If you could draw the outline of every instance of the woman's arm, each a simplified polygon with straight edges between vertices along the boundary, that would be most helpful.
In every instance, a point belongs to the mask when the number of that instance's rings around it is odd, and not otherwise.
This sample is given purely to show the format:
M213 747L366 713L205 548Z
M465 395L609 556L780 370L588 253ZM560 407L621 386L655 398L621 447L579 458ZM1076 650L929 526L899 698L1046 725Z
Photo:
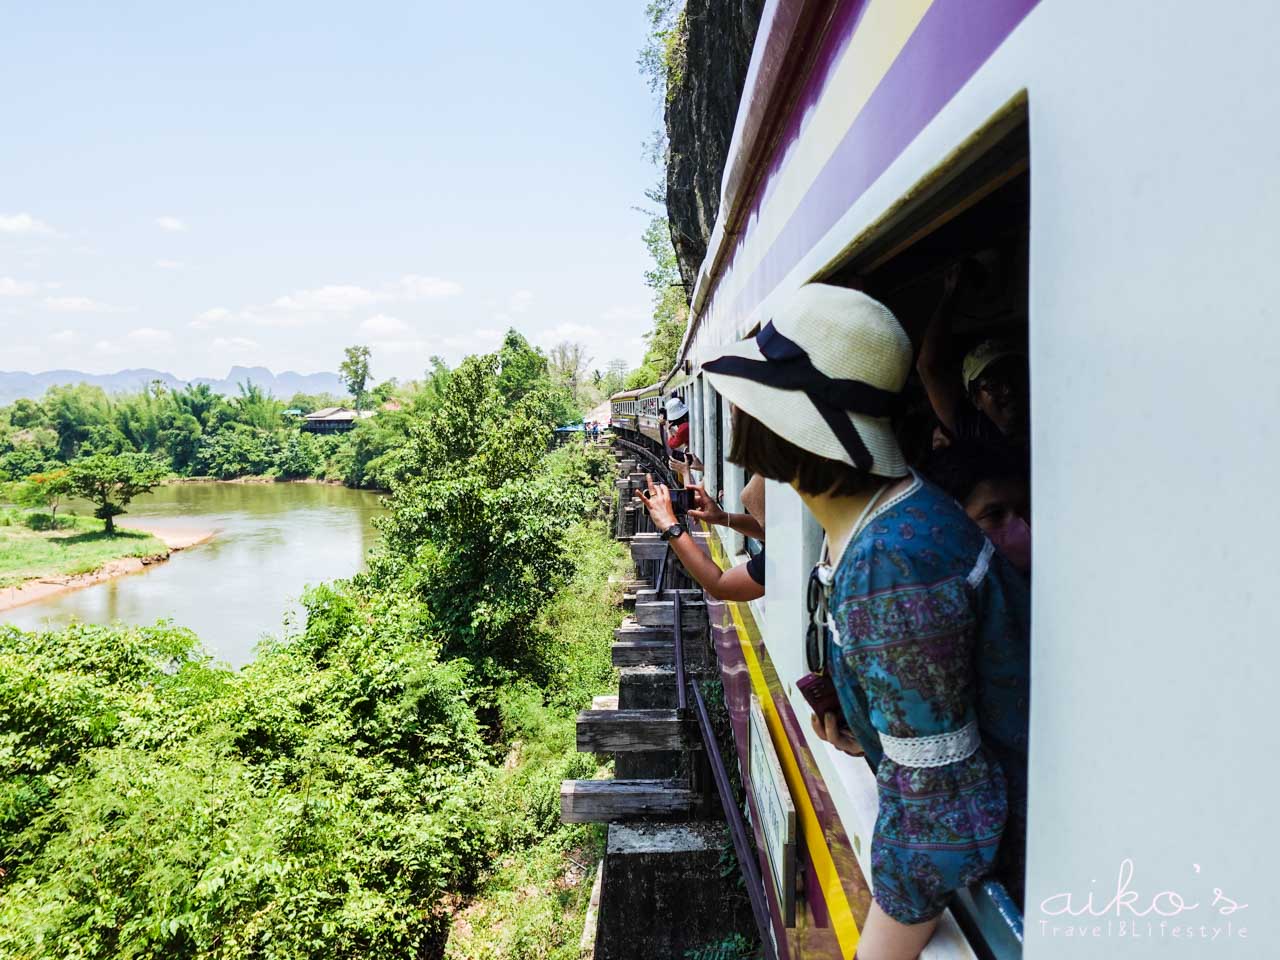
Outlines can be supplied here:
M746 601L764 596L764 587L751 578L745 563L723 572L706 551L705 552L687 532L669 542L672 549L692 578L699 583L708 594L717 600ZM642 499L658 531L665 530L677 522L667 486L655 483L647 476L649 496Z
M959 281L960 270L958 265L950 268L944 277L943 295L926 329L917 360L916 366L934 413L946 429L955 434L958 405L965 402L959 374L951 357L950 332L950 304Z
M721 525L751 538L763 541L765 537L764 527L748 513L739 514L726 512L699 484L691 484L687 487L694 492L694 498L698 506L688 511L689 518L701 520L713 525Z

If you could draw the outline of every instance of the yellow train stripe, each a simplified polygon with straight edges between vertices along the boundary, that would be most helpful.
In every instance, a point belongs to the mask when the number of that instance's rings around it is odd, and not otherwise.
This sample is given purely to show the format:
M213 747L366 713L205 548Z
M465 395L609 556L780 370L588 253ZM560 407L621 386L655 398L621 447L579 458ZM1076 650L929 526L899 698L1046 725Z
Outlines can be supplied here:
M819 821L806 787L791 743L787 736L752 641L761 636L747 604L726 602L734 623L753 689L760 701L785 777L799 816L803 838L826 902L833 929L844 960L852 958L859 939L859 932ZM711 533L709 541L713 558L722 569L729 569L728 557L718 536L702 521L703 528Z

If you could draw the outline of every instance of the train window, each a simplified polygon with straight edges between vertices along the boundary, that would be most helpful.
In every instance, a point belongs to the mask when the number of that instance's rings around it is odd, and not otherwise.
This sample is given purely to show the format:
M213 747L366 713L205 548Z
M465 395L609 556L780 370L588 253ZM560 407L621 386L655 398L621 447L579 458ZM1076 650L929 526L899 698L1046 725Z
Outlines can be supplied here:
M762 551L764 547L763 542L752 537L744 535L743 540L745 552L752 557L758 556ZM744 489L751 481L753 474L750 470L744 470L743 479L743 485Z
M1030 156L1025 95L1016 99L848 248L837 264L815 279L861 288L887 305L900 320L918 350L927 343L926 358L908 382L906 410L898 425L904 451L913 467L946 487L950 481L967 512L985 529L979 483L967 494L959 489L989 465L993 476L1011 477L1008 507L1033 527L1030 511L1030 369L1028 361L1030 209ZM1021 920L1009 897L1021 907L1023 875L1012 874L964 892L952 910L980 956L1020 957ZM961 448L985 451L968 462L977 466L941 477L946 459L961 460ZM993 526L987 532L1016 564L1030 568L1030 546L1018 557ZM949 403L938 384L950 391L952 407L946 415L935 407ZM982 355L973 351L988 342L1000 344ZM1025 849L1025 836L1014 839L1018 849ZM940 453L934 448L950 444L956 449ZM992 370L989 379L973 370Z
M725 455L723 438L726 431L725 418L726 413L721 395L713 390L714 402L713 410L714 414L712 424L714 440L715 486L718 495L722 494L725 486Z

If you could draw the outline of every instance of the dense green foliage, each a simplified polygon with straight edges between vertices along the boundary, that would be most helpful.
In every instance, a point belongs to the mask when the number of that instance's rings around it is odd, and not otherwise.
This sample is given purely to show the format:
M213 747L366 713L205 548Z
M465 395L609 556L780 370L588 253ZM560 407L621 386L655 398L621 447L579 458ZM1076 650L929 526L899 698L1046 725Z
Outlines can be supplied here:
M644 241L652 260L652 266L645 274L645 281L652 291L653 326L645 338L647 346L643 364L626 377L625 388L630 389L649 385L662 378L674 368L688 321L688 304L666 218L654 216L645 232Z
M574 749L572 711L612 684L608 650L614 614L607 579L623 557L595 515L608 482L604 455L578 445L547 452L558 401L538 354L516 336L494 355L469 359L435 383L421 413L399 410L407 442L386 464L392 495L382 543L365 574L309 592L304 627L262 647L255 661L237 674L209 662L190 633L164 622L145 629L80 625L54 634L0 630L0 955L24 958L389 958L442 956L455 909L472 899L484 915L504 903L503 884L521 876L553 876L565 867L557 852L596 845L593 832L558 825L558 783L564 777L590 775L596 761ZM458 933L451 957L568 956L584 891L516 910L517 922L502 924L500 953Z
M408 438L408 422L429 413L438 402L451 371L436 357L422 380L401 384L389 380L368 390L369 362L366 348L351 348L342 366L348 382L360 395L357 399L297 394L286 403L271 396L253 383L242 384L237 397L220 397L203 384L174 391L157 382L135 394L113 395L87 385L51 387L40 401L24 399L0 410L0 482L23 480L95 454L145 453L159 460L175 475L232 479L249 475L287 479L319 478L357 487L387 489L393 463ZM556 424L575 422L596 396L579 383L580 370L552 370L545 355L512 330L499 353L503 379L544 387ZM304 432L301 416L324 407L355 404L373 409L373 414L347 433L319 434Z

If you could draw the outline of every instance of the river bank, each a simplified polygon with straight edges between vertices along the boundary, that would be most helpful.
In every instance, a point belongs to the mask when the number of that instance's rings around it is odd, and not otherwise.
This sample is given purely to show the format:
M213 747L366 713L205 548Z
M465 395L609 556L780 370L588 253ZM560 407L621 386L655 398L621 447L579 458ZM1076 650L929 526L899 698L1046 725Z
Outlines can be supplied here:
M200 541L212 530L216 536L165 561L105 570L92 580L77 580L36 601L26 588L22 605L0 613L0 621L28 631L56 629L72 622L147 626L163 618L196 632L209 654L236 668L250 662L263 635L277 635L299 615L299 599L308 587L358 573L377 536L373 519L384 511L383 497L331 483L170 483L135 499L118 521L133 536L157 535L170 545L155 540L149 554L159 554ZM66 504L59 512L91 512L91 505L79 501ZM96 569L124 551L118 551L92 566ZM57 571L63 576L91 569Z
M49 599L58 595L87 587L119 577L142 572L169 559L174 552L188 549L213 538L215 531L190 528L175 528L141 523L119 524L120 536L112 539L125 541L120 544L127 552L123 555L108 559L90 570L60 573L43 570L34 572L17 583L0 587L0 613L31 603ZM73 533L66 537L53 536L44 539L51 541L76 539L86 535ZM76 565L90 561L78 559L73 553L65 560L69 564ZM100 544L108 541L98 538L82 542Z

